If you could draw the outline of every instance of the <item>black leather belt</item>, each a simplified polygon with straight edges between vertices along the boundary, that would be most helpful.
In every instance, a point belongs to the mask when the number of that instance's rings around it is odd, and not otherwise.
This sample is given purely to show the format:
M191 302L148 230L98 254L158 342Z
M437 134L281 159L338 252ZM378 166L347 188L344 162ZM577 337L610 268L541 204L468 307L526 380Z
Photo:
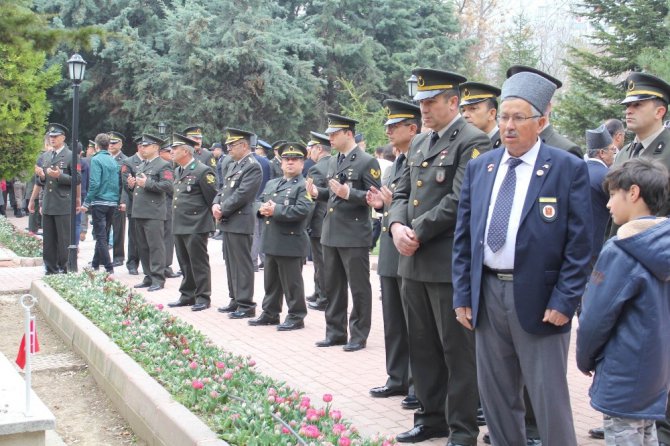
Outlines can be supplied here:
M514 270L503 270L490 268L484 264L483 270L487 273L495 275L499 280L504 281L513 281L514 277Z

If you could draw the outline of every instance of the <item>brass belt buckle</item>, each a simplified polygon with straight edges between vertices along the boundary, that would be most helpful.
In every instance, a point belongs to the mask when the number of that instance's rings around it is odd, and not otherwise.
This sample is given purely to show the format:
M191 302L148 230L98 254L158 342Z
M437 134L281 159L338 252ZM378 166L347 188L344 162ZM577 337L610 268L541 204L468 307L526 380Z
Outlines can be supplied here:
M497 276L499 280L504 281L513 281L513 279L514 275L509 273L496 273Z

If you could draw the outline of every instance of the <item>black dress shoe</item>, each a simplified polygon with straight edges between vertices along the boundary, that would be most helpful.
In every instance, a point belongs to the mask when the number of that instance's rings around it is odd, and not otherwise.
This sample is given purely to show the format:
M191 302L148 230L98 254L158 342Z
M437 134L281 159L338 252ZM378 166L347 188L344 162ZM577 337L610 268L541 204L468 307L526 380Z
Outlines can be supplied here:
M364 341L360 342L350 342L343 346L343 350L347 352L352 352L364 349L366 347L366 343L367 342Z
M193 306L194 304L194 302L190 301L183 301L179 300L177 301L168 303L168 307L174 308L176 307Z
M393 396L402 395L406 395L406 390L398 388L391 388L385 385L383 386L375 387L369 390L370 396L376 398L385 398Z
M307 302L316 302L317 300L317 296L315 295L309 295L311 296L307 296L306 299Z
M231 301L227 306L223 307L219 307L217 310L218 312L227 313L231 313L237 311L237 305Z
M527 446L542 446L542 442L540 438L527 438L526 445Z
M210 308L210 303L198 303L194 305L193 305L191 309L193 311L201 311Z
M146 291L151 292L163 289L163 285L151 285L148 289L148 290Z
M181 275L171 271L169 272L164 274L166 278L176 278L181 277Z
M308 302L307 307L313 310L324 311L325 311L327 307L327 303L318 304L316 303Z
M491 442L490 437L488 433L485 433L483 437L483 440L485 444L491 444Z
M128 268L128 271L129 275L139 275L138 270L135 268Z
M404 398L401 402L401 406L403 409L410 410L415 410L421 408L421 405L418 399L413 395L408 395L408 396Z
M482 407L478 407L477 412L477 424L478 426L482 426L486 425L486 422Z
M259 318L248 320L248 325L253 326L265 326L278 325L280 321L279 322L279 317L273 318L263 313Z
M450 441L447 444L447 446L468 446L466 445L461 443L457 443Z
M396 441L406 443L412 443L421 442L432 438L447 437L449 434L449 430L445 428L434 428L420 424L415 426L408 431L401 433L396 436Z
M113 266L116 267L123 266L124 263L123 260L116 260L114 261L113 262Z
M152 286L151 283L147 283L144 282L134 285L134 288L148 288Z
M336 340L324 339L326 340L319 341L314 344L318 347L329 347L341 345L345 345L347 343L346 340Z
M304 321L300 320L301 321L286 321L278 325L277 328L278 331L289 331L301 329L305 328Z
M604 439L604 430L602 427L599 427L595 428L589 429L588 433L591 438L598 439Z
M239 319L255 317L256 311L255 313L255 308L250 308L252 309L240 310L239 310L229 313L229 318L234 319Z

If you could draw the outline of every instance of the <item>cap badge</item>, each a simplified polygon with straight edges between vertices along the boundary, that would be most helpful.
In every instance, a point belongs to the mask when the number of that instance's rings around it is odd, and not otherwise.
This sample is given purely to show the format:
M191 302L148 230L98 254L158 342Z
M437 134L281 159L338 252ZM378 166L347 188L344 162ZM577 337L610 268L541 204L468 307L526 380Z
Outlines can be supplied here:
M629 91L633 91L635 88L635 84L633 80L630 80L628 84L628 89Z
M425 85L425 81L423 77L422 76L418 76L417 85L420 87L424 87Z

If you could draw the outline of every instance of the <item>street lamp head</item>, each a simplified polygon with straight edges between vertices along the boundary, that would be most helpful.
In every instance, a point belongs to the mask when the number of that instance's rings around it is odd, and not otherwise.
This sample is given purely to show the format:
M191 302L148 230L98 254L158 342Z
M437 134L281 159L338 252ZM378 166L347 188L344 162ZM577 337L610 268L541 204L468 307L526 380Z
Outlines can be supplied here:
M73 83L78 84L82 82L85 73L86 63L82 57L78 53L74 53L68 61L69 76Z
M412 98L416 95L417 91L418 77L417 79L416 75L412 74L406 81L408 88L408 93L410 97L411 98Z
M163 136L166 132L167 126L165 122L161 121L158 125L159 134Z

